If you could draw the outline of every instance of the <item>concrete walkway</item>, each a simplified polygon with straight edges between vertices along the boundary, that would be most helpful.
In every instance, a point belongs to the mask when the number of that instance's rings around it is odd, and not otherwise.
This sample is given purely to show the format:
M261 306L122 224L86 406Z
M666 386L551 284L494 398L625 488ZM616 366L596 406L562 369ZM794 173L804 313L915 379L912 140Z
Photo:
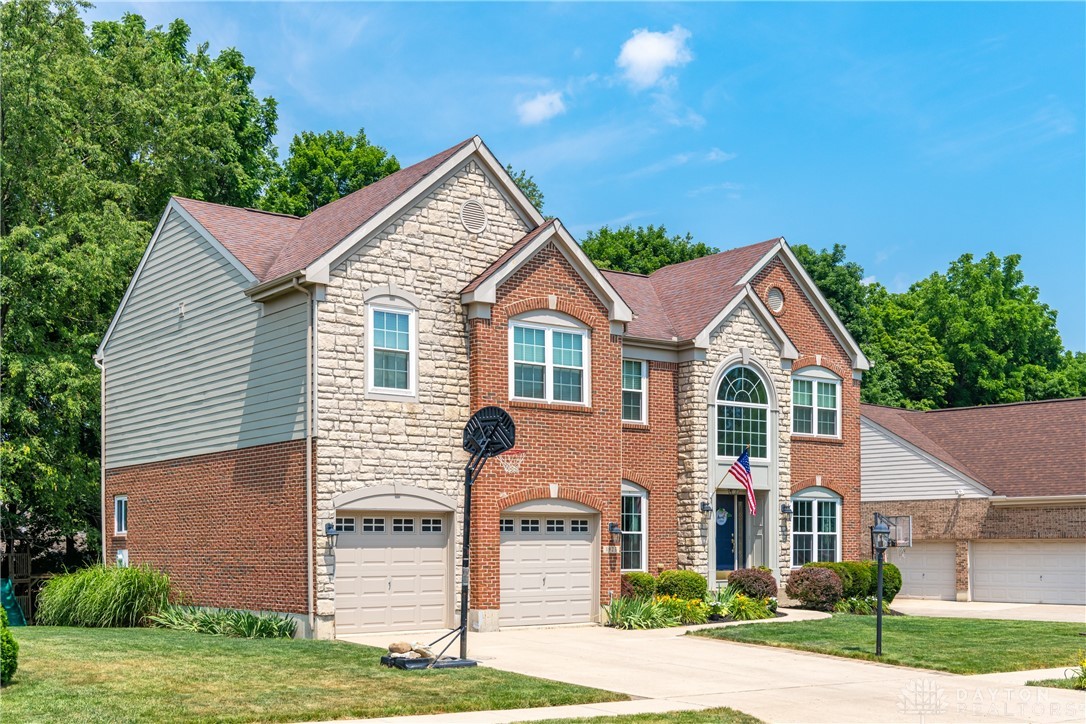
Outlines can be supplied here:
M575 706L364 720L370 724L465 723L482 724L615 714L673 711L728 706L771 722L1072 722L1080 724L1086 719L1086 692L1020 686L1026 679L1051 678L1050 672L1019 672L1013 675L963 676L683 635L685 630L620 631L603 627L518 628L497 633L470 635L470 654L483 665L533 676L626 693L638 699L626 702ZM349 640L384 646L391 640L387 634L377 637L353 637ZM794 612L792 620L819 615L811 612Z
M1086 624L1086 606L1076 605L1000 603L984 602L964 602L936 600L896 598L892 604L892 608L908 615L923 616L1044 621L1059 621Z

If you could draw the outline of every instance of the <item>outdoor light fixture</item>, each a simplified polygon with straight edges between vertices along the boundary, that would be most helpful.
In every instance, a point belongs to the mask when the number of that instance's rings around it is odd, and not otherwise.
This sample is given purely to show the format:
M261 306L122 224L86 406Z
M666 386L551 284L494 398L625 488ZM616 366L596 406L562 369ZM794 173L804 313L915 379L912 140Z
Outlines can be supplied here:
M612 537L617 537L621 535L621 529L619 523L612 522L608 524L608 531Z
M782 515L786 516L790 516L793 514L793 510L788 502L785 502L780 504L780 511Z
M882 649L883 577L883 569L885 552L891 546L890 529L887 519L879 513L874 513L874 519L875 523L871 528L872 547L877 556L877 595L876 614L877 618L876 633L876 656L881 656Z
M700 503L700 512L704 513L708 513L713 511L713 507L711 503L707 500L702 500Z
M338 535L340 535L340 531L337 530L335 524L331 522L327 522L325 526L325 535L329 537L331 542L334 548Z

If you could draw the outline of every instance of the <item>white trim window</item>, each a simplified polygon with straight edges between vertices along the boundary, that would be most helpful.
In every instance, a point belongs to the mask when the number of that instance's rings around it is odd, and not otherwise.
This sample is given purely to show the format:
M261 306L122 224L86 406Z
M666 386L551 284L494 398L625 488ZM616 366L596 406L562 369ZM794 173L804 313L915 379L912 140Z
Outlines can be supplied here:
M647 362L643 360L622 359L622 381L621 385L622 403L622 421L636 423L647 424Z
M834 494L824 490L818 490L813 492L805 491L792 498L792 533L791 537L792 567L798 567L811 562L835 562L841 560L841 499Z
M729 369L722 377L717 390L716 406L717 458L738 458L746 447L750 445L750 458L767 459L769 447L768 427L769 413L769 400L765 385L757 372L750 367L736 366Z
M417 350L415 309L368 305L367 377L369 391L401 396L414 396L416 388Z
M584 330L548 327L517 322L510 325L509 345L510 373L510 399L541 401L551 403L586 405L588 398L588 335Z
M792 405L792 433L799 435L813 435L827 437L840 437L841 387L840 378L821 368L807 368L796 372L793 376Z
M127 535L127 530L128 499L126 495L119 495L114 497L114 531L115 535Z
M622 482L620 527L621 531L621 571L647 571L647 490L627 481Z

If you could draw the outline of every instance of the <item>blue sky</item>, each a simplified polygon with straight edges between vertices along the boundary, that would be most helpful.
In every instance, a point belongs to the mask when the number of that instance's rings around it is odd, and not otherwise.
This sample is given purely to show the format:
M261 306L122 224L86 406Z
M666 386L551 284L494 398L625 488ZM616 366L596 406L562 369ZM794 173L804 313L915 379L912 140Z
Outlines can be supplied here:
M1022 254L1026 280L1040 288L1042 300L1059 310L1059 326L1067 347L1086 350L1086 5L1080 3L520 4L192 3L103 3L89 13L91 20L137 11L155 25L181 16L213 51L235 45L256 69L256 91L280 101L279 144L284 153L296 131L364 128L371 141L387 147L405 166L477 133L502 161L529 170L546 195L545 212L558 216L579 236L602 225L661 224L723 249L779 236L820 248L842 242L870 276L897 292L966 253Z

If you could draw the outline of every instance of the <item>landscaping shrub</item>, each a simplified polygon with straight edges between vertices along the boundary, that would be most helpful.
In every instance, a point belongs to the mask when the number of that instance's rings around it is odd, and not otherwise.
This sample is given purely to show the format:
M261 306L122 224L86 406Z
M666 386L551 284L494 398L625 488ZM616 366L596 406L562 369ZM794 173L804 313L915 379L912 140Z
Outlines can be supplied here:
M729 609L729 613L734 620L753 620L769 618L774 615L769 608L769 598L756 598L738 592L732 600Z
M636 597L651 598L656 592L656 581L655 577L648 573L642 572L630 572L622 575L621 590L622 597Z
M832 611L834 606L842 597L842 586L840 577L831 569L805 566L791 573L786 588L786 592L789 597L799 601L804 607L827 611Z
M124 567L97 565L57 576L48 581L39 594L36 621L42 625L98 627L129 627L146 625L148 617L156 614L169 603L170 583L168 576L145 566Z
M656 582L656 593L660 595L672 596L677 598L705 600L708 588L706 579L694 571L680 570L666 570L661 572Z
M877 609L877 597L872 595L867 596L843 598L834 605L833 611L836 613L841 613L861 615L872 615L876 613ZM888 603L884 600L883 603L883 612L888 614L890 610Z
M710 608L711 615L722 617L729 615L728 611L732 600L739 592L733 584L728 586L708 593L706 600Z
M606 610L610 626L621 629L650 629L676 626L680 624L680 619L676 616L665 606L650 598L627 598L621 597L613 600Z
M777 596L778 588L777 583L769 569L759 568L748 568L734 571L728 575L728 585L736 587L737 591L749 597L759 599Z
M157 614L148 617L150 622L156 627L241 638L293 638L296 629L297 621L290 617L269 613L255 613L241 610L223 609L206 609L189 606L170 605L165 607Z
M883 597L885 602L892 602L902 587L902 580L900 571L896 565L884 562L883 571ZM869 589L867 595L877 596L877 561L863 561L864 565L867 567L870 577Z
M5 611L0 607L0 686L9 684L18 668L18 659L19 647L8 625L8 619Z
M678 619L679 623L685 625L707 623L711 609L709 605L698 599L683 599L670 596L656 596L653 601L668 611L669 616L673 616Z
M842 584L844 598L863 597L873 593L873 582L871 569L867 562L854 561L846 562L819 562L805 564L805 567L827 568L838 574Z

